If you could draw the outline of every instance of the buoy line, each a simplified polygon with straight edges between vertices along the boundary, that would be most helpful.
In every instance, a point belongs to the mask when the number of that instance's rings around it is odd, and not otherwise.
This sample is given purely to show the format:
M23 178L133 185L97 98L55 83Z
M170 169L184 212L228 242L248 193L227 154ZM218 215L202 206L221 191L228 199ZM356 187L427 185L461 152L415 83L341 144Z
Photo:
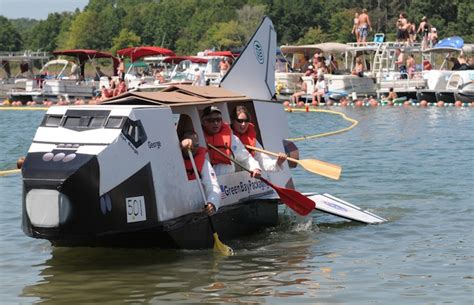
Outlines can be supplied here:
M23 107L19 106L21 107L0 107L0 110L14 110L18 111L27 110L42 110L42 111L50 109L47 107L31 107L25 106L27 107Z
M0 171L0 176L2 176L18 173L22 170L19 169L14 169L10 170L6 170Z
M290 138L286 140L293 141L299 141L322 137L329 136L341 133L346 132L354 128L358 123L358 121L347 116L344 113L336 111L319 109L298 109L293 108L289 109L285 109L285 111L290 112L318 112L334 114L341 116L343 119L352 123L351 126L339 130L328 132L306 136L291 138Z

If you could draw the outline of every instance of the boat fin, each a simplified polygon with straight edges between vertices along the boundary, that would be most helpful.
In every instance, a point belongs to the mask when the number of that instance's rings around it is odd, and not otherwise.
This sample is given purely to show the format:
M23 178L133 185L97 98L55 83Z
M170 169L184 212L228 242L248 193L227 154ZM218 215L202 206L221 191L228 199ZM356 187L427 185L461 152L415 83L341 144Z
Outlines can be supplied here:
M277 38L272 21L268 17L264 17L260 25L254 34L250 39L240 55L220 82L220 86L231 91L242 93L253 99L262 100L271 100L275 94L275 71Z

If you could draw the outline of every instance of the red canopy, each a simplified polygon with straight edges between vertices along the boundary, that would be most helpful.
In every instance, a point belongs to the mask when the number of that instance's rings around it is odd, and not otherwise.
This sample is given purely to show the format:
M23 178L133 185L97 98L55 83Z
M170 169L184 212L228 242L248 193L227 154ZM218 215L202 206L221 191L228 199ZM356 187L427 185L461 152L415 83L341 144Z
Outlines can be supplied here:
M168 63L178 63L185 60L189 60L194 63L207 63L208 61L207 59L198 57L190 56L169 56L164 59L163 62Z
M92 59L99 58L108 58L112 59L114 68L114 75L116 75L116 72L119 62L118 58L109 53L94 50L84 49L73 49L71 50L55 51L52 53L56 56L61 55L76 57L79 61L81 68L81 74L85 73L83 67L87 61Z
M205 54L208 56L222 56L233 57L233 58L238 56L238 54L234 54L230 51L212 51Z
M131 47L123 49L117 51L117 55L123 56L130 57L130 60L133 62L140 58L147 56L157 55L170 56L175 56L174 52L168 49L159 47L151 46L144 46L140 47Z
M97 51L96 50L80 49L76 49L72 50L54 51L53 54L57 56L58 55L62 55L73 56L79 59L79 61L86 61L93 58L110 58L114 59L115 57L109 53Z

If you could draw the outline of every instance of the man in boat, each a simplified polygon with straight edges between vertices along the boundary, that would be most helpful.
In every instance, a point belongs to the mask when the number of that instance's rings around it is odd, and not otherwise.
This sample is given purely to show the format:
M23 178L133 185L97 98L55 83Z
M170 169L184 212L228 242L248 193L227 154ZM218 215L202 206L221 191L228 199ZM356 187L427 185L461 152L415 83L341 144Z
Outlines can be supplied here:
M207 143L212 145L227 155L227 158L212 149L209 150L210 161L213 166L217 176L229 173L235 172L235 165L229 160L232 158L241 163L252 172L250 176L257 178L261 176L261 169L258 162L247 150L238 137L234 135L229 125L222 121L222 114L219 108L215 106L208 106L203 110L202 119L202 124L206 141Z
M221 192L215 172L210 162L206 158L207 149L199 146L199 142L198 135L193 131L186 131L180 136L181 147L186 169L188 180L195 180L196 178L192 165L192 164L187 151L191 150L206 196L205 212L210 215L217 211L220 205Z
M234 133L244 145L247 145L263 149L262 145L257 141L257 136L255 126L251 121L251 117L250 114L245 106L236 106L234 110L231 115L232 121L232 129ZM254 150L248 149L249 153L256 159L264 170L273 172L282 170L284 162L285 162L288 156L284 153L280 152L276 160L271 158L267 155L263 153Z

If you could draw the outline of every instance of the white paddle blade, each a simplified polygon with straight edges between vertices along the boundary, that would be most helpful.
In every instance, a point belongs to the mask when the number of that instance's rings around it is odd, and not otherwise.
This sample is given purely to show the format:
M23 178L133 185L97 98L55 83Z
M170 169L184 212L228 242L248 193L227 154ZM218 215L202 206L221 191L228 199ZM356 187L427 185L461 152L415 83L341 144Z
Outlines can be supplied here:
M316 205L316 209L333 215L360 222L370 224L376 224L388 221L387 220L372 213L364 210L354 205L333 196L329 194L318 194L307 197L314 201Z

